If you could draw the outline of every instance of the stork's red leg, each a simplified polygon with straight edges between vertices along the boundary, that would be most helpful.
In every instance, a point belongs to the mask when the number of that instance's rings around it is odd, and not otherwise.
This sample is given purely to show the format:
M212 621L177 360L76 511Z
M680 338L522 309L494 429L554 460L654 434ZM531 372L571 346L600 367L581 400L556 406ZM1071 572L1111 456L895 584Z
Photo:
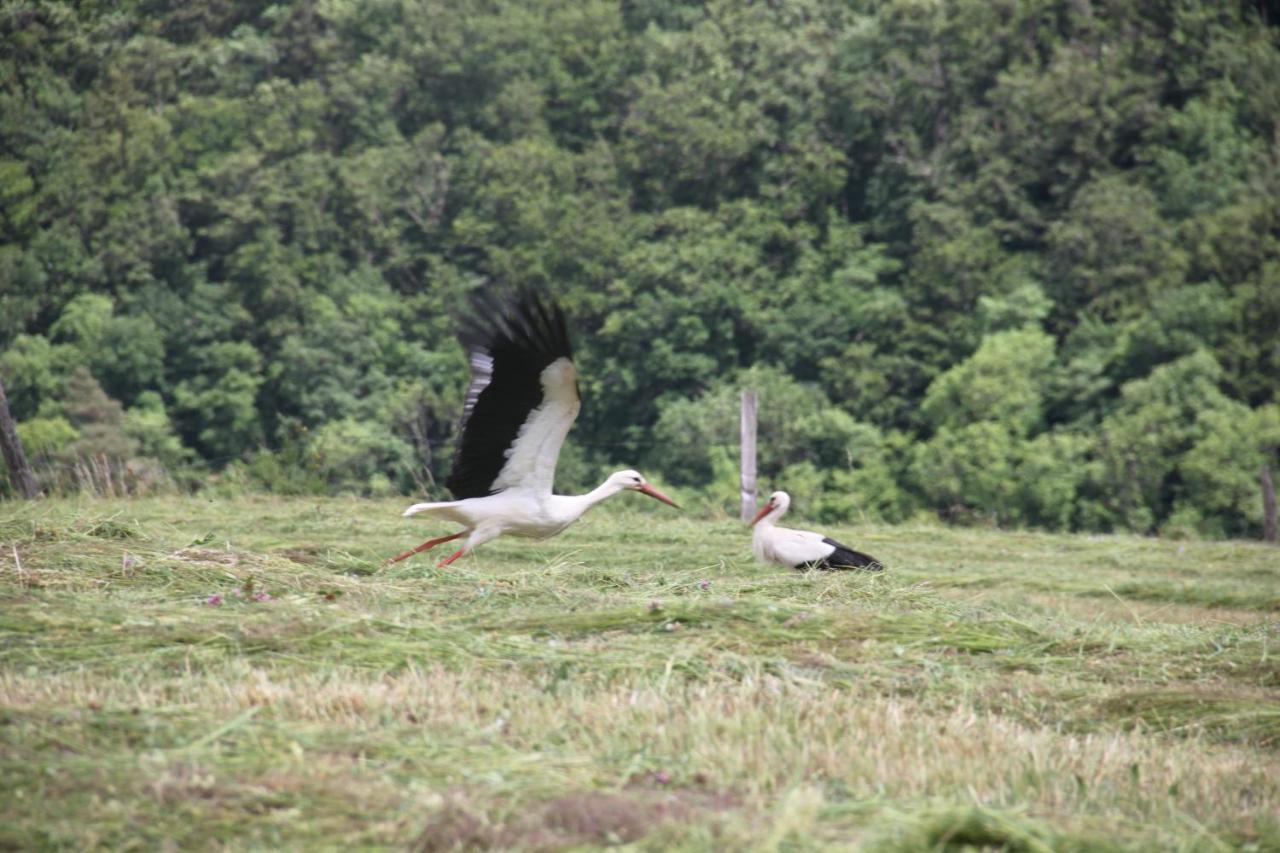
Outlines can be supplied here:
M438 564L437 568L447 566L463 555L466 549L464 548L459 550Z
M403 560L416 554L429 549L439 544L459 538L468 531L464 530L451 535L430 539L411 550L397 556L388 560L386 564L389 565Z

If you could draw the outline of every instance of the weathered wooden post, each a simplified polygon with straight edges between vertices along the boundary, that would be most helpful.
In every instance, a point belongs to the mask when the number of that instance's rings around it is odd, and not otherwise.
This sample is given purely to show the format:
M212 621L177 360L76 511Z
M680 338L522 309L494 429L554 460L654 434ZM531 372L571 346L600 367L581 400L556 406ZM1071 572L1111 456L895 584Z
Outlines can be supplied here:
M741 393L741 422L740 426L741 448L741 516L743 521L748 521L754 516L756 501L757 416L757 393L751 389Z
M1271 543L1276 544L1278 540L1276 491L1270 464L1265 462L1261 468L1260 477L1264 509L1264 540Z
M34 499L40 495L34 475L24 452L7 402L2 379L0 379L0 452L3 456L15 488L27 499Z

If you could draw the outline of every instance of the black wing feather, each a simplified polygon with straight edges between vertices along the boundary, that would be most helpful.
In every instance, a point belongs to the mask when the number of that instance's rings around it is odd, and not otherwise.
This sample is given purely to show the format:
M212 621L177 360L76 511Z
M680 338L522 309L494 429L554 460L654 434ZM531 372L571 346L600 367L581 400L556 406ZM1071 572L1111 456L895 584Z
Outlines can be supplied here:
M824 536L823 542L834 547L834 552L824 559L805 564L804 568L816 568L824 570L837 570L860 569L871 571L882 571L885 567L880 561L873 557L850 548L835 540Z
M460 426L460 437L447 487L457 500L492 494L492 486L507 461L506 454L530 413L542 403L541 372L558 358L573 358L564 313L557 304L543 300L536 292L526 289L509 296L482 289L472 297L471 313L464 321L458 337L471 357L473 376Z

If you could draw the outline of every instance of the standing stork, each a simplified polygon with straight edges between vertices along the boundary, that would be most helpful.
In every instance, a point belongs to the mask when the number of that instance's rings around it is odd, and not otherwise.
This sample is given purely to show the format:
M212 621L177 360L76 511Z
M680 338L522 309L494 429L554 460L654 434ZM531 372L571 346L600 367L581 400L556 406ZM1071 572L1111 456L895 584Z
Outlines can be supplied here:
M776 562L794 569L816 569L831 570L862 569L881 572L885 566L875 558L852 549L820 533L775 526L776 522L788 511L791 497L784 491L777 491L772 494L753 519L753 552L761 562Z
M561 447L580 409L580 399L565 318L558 305L545 303L529 289L507 299L484 293L474 300L472 315L465 321L459 337L469 354L472 376L463 411L461 435L447 487L457 500L414 504L403 515L424 514L463 525L462 531L429 540L389 561L394 563L445 542L465 537L464 546L438 565L444 567L481 544L503 534L543 539L559 533L599 502L627 490L637 491L673 506L678 506L633 469L616 472L595 490L580 496L553 495L554 473Z

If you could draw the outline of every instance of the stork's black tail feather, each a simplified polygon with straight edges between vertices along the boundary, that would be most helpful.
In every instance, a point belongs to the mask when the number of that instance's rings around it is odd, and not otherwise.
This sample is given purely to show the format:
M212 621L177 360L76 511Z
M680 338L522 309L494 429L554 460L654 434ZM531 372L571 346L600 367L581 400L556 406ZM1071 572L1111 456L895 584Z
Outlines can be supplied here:
M806 565L807 568L817 568L823 570L854 570L883 571L885 567L881 561L869 555L852 549L835 540L824 537L823 542L836 548L831 555L822 560Z

